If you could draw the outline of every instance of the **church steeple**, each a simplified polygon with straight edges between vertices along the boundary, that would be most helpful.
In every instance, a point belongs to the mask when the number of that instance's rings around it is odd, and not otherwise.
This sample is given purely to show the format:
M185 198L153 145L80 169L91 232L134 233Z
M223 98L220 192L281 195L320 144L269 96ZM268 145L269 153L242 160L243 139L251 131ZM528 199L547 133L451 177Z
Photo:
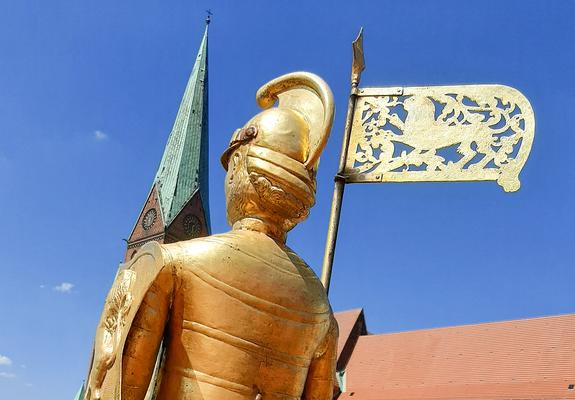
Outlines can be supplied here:
M207 52L208 26L207 24L194 66L188 81L166 148L156 175L155 182L158 186L161 208L165 223L169 225L179 213L195 191L199 190L207 208L208 196L207 184L208 180L207 158L208 154L208 89ZM205 212L209 214L206 207Z
M204 33L193 69L190 75L164 152L147 200L129 238L126 260L130 259L140 246L151 240L167 243L206 235L210 233L210 227L208 199L208 28L210 21L208 16Z

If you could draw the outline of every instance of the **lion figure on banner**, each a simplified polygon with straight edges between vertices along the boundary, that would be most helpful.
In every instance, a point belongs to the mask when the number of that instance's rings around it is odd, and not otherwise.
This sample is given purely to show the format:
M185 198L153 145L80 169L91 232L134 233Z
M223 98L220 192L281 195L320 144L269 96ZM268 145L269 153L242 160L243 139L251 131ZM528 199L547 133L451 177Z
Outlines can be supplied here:
M456 114L450 118L435 118L435 106L432 100L425 96L410 96L403 103L403 107L407 113L405 120L401 125L402 135L394 135L392 140L403 143L415 149L407 155L404 151L401 157L407 166L412 165L421 165L424 161L430 170L443 169L445 159L435 154L437 150L459 144L457 151L462 157L458 160L448 162L447 167L462 169L479 153L486 155L478 162L468 168L482 168L494 157L495 153L492 147L497 141L494 130L483 122L484 115L479 113L466 113L465 118L460 118Z

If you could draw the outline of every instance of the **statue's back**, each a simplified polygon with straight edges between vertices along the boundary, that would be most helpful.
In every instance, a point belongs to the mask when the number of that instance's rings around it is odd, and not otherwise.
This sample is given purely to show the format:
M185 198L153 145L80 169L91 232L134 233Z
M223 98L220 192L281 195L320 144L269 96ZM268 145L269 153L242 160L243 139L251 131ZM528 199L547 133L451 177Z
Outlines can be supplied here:
M165 246L166 250L171 256L174 273L171 314L167 329L165 362L157 400L180 398L209 400L224 399L254 399L259 394L265 394L264 399L299 399L302 394L311 360L326 350L322 347L331 322L332 315L323 287L311 269L289 249L261 233L250 231L233 231L226 234Z

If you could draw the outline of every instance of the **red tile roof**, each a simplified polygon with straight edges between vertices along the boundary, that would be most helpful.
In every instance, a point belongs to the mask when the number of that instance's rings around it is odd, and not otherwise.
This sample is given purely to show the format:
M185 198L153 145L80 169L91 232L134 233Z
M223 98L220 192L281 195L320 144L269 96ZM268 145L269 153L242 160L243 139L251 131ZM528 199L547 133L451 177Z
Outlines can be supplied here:
M575 314L557 316L388 334L360 336L346 368L345 379L345 392L338 399L366 400L449 399L499 400L538 399L575 399L575 388L570 390L568 385L575 385Z
M363 308L334 313L334 315L338 323L339 330L338 345L338 351L337 355L338 359L338 364L337 369L342 370L350 357L359 336L367 334L363 312Z

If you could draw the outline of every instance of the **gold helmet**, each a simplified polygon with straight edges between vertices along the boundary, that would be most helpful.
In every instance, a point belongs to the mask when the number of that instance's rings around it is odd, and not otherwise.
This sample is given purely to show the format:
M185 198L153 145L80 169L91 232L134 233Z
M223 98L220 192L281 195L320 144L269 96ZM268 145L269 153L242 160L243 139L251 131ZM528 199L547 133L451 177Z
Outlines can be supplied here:
M320 155L327 141L332 126L334 111L333 96L327 84L315 74L304 72L296 72L281 76L263 85L256 94L257 104L265 110L254 117L242 128L235 132L228 148L221 157L222 166L227 170L230 157L239 146L248 146L246 167L251 181L260 197L278 205L296 220L304 219L315 200L315 177ZM277 107L272 108L277 101Z

